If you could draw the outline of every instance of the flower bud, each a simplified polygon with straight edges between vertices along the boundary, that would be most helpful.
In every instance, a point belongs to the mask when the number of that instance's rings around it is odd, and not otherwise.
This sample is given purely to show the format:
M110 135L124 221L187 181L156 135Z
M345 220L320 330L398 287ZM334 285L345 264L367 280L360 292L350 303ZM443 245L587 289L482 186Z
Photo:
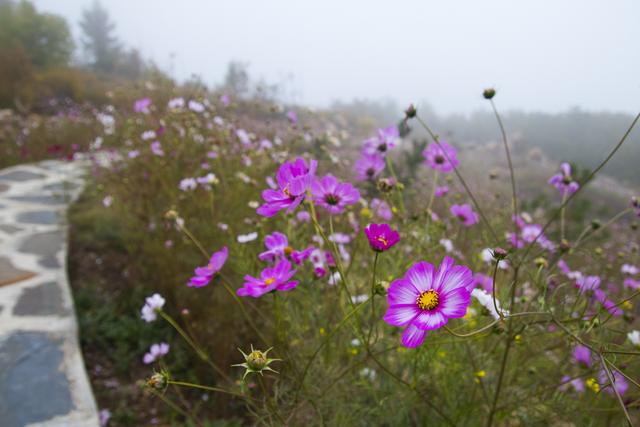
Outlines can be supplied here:
M163 391L167 388L169 379L168 377L168 373L164 371L160 371L162 372L157 372L152 375L146 382L146 386L155 390Z
M405 115L406 119L410 119L415 118L417 114L417 110L414 104L410 104L408 108L405 111Z
M270 348L265 351L255 350L251 345L251 351L247 356L241 349L237 349L241 352L245 359L245 363L231 365L233 366L246 368L243 378L243 381L249 373L255 373L263 375L263 371L269 371L278 373L269 366L273 361L280 361L280 359L272 359L268 358L268 352L273 348Z
M500 247L497 247L492 250L492 255L494 258L495 259L499 261L507 257L508 254L506 250Z
M488 100L490 100L494 97L496 93L495 89L492 88L488 88L483 91L483 97Z
M600 221L596 219L595 219L591 222L591 226L592 230L596 230L600 229L602 225Z

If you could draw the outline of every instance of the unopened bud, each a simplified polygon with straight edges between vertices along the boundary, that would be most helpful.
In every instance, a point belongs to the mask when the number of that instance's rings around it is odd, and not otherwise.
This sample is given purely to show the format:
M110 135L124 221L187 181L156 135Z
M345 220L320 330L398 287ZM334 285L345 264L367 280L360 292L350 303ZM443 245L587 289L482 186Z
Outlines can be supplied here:
M483 91L483 97L488 100L490 100L494 97L496 93L495 89L492 88L488 88Z
M405 115L406 119L410 119L415 118L417 114L417 110L414 104L410 104L408 108L405 111Z

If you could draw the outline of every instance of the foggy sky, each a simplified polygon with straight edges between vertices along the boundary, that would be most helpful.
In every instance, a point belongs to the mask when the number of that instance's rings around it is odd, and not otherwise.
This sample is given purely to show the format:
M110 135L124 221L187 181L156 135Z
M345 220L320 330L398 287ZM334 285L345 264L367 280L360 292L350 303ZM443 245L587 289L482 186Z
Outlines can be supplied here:
M502 109L557 112L576 106L589 110L637 113L640 107L640 0L417 0L413 1L307 0L101 0L117 25L116 34L126 44L140 49L144 54L180 80L197 73L210 85L222 81L229 60L247 61L252 76L287 85L283 101L324 106L335 100L391 98L402 106L412 101L425 100L439 112L467 112L486 107L481 98L482 88L494 86L500 91L496 101ZM69 20L77 37L82 9L90 6L93 0L33 0L38 9L61 14Z

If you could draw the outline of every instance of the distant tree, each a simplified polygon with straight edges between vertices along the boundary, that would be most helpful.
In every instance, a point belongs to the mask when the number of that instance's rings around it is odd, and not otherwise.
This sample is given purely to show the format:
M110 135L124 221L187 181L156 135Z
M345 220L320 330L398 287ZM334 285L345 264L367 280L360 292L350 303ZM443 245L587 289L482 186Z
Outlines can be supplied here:
M248 70L248 64L236 61L232 61L228 65L222 90L235 97L241 97L248 94L250 81Z
M83 32L83 38L82 40L89 62L95 70L106 72L114 72L121 49L119 41L113 34L115 28L115 24L111 22L108 13L101 5L98 1L94 1L90 9L84 10L80 25Z
M64 18L46 13L39 13L29 1L24 0L18 3L8 0L0 0L0 50L6 51L22 50L33 67L37 69L41 69L67 65L70 61L74 46L69 28Z

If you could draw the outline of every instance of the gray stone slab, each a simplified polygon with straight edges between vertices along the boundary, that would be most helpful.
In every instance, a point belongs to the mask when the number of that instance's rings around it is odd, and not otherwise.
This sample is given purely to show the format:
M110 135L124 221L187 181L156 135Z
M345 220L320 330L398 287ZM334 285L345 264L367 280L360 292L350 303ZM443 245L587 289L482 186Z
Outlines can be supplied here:
M18 268L13 264L9 258L4 257L0 257L0 286L8 285L28 279L36 275L36 273Z
M0 343L0 425L4 427L23 427L31 423L42 422L57 416L68 414L73 408L69 382L65 375L60 371L60 366L63 359L63 353L60 342L52 339L44 333L30 332L16 332L9 336Z
M64 308L64 305L61 288L55 281L38 284L37 286L24 289L20 295L18 300L13 309L13 315L20 316L35 316L58 315L67 315L69 311Z
M52 191L58 193L64 193L65 191L69 191L74 189L78 187L78 185L68 181L63 182L50 184L44 186L43 189Z
M32 235L25 239L19 247L19 251L25 253L29 253L44 256L55 256L56 253L61 250L63 242L63 234L59 231L53 231L51 232L45 232Z
M17 215L16 220L18 223L29 224L39 224L46 225L57 224L59 221L59 216L57 212L44 210L42 211L30 211L21 213Z
M30 203L48 205L62 205L66 203L65 198L61 195L49 194L51 195L32 195L18 196L8 197L9 200Z
M0 180L16 181L20 182L42 178L46 177L44 175L22 170L14 170L16 171L7 172L0 175Z
M1 183L0 184L0 193L7 191L10 187L8 185Z
M43 267L51 269L60 268L61 266L56 256L47 256L38 260L38 264Z
M17 232L22 230L21 228L10 225L0 225L0 230L4 231L4 232L9 234L13 234Z

